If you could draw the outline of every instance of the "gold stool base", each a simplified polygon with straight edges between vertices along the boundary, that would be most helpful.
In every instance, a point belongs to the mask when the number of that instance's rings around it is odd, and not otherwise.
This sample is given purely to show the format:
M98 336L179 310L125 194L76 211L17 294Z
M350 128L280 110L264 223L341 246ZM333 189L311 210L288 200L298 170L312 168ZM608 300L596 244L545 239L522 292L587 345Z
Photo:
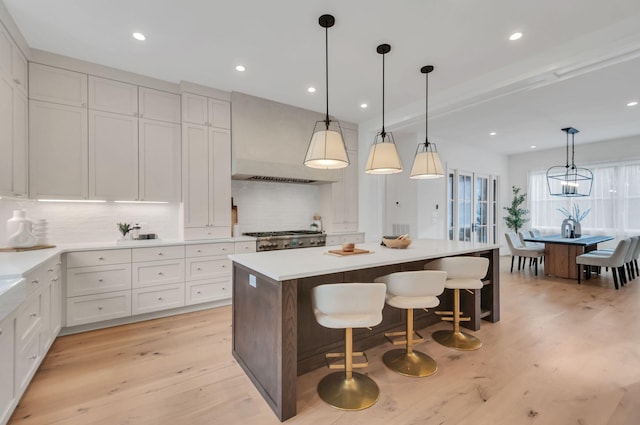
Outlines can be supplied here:
M441 330L433 333L432 336L435 341L447 347L466 351L477 350L482 346L482 342L477 338L471 335L461 332L455 332L451 330Z
M422 352L416 351L409 353L404 349L395 349L386 352L383 356L383 362L388 368L402 375L413 377L424 377L432 375L437 371L437 365L434 359Z
M376 403L379 397L379 389L376 383L370 377L354 372L352 374L352 379L347 380L344 372L335 372L324 377L318 384L317 389L319 395L321 399L333 407L343 410L354 411L361 410L369 407Z

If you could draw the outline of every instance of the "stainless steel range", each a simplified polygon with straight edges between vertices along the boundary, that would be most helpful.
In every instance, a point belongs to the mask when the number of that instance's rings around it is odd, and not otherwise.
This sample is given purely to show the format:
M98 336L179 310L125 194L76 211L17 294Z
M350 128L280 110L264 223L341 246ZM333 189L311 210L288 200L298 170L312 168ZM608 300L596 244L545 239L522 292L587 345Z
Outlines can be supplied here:
M253 232L247 233L243 233L243 235L257 238L256 244L256 251L262 251L277 250L309 247L322 246L326 246L326 234L318 231L297 230L298 231Z

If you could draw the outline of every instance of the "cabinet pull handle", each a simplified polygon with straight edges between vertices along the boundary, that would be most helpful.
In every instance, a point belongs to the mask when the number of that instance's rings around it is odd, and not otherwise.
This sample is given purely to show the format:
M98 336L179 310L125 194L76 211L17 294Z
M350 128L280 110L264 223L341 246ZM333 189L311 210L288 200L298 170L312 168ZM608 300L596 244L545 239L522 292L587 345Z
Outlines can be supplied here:
M164 273L162 272L158 272L158 275L164 275Z
M98 279L98 282L101 283L103 282L103 279Z
M201 291L197 291L197 294L201 294ZM1 331L0 333L1 335Z
M201 268L199 267L195 269L198 271L201 271Z
M102 306L98 306L98 310L102 310L104 308Z
M51 269L46 270L49 272L53 272L55 270Z
M158 297L158 300L161 301L163 300L163 297Z
M224 247L222 247L222 251L226 251L226 248Z
M39 284L39 280L35 279L31 281L33 284Z
M104 257L98 257L98 260L102 260L100 261L104 260Z
M21 84L21 80L17 78L16 78L12 81L15 81L13 82L19 85Z
M37 355L33 355L29 357L29 360L33 360L37 359Z
M37 313L32 313L28 315L31 317L37 317Z
M159 256L163 256L165 254L163 252L159 252L158 254Z
M197 253L201 253L202 251L199 249L196 250Z

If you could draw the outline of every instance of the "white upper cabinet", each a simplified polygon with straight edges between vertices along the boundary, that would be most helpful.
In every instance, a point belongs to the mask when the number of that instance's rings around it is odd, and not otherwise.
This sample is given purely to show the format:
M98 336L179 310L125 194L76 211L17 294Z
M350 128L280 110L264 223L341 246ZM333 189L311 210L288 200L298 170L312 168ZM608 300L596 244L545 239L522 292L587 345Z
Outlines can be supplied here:
M139 104L140 118L163 121L173 123L181 123L181 111L180 96L176 94L143 87L139 87Z
M99 111L89 110L89 195L90 199L113 200L138 200L138 117Z
M215 128L210 130L210 140L212 155L211 160L212 168L211 173L213 182L212 193L210 194L211 204L210 208L211 214L211 225L218 227L226 227L231 226L231 136L229 130L217 129Z
M182 113L183 121L185 122L219 128L227 129L231 129L231 120L230 103L227 101L215 99L189 93L182 93Z
M0 74L11 80L18 90L27 95L27 61L4 27L0 23Z
M185 227L209 227L210 181L209 171L210 167L210 152L208 132L208 127L190 124L183 124L182 128L183 136L183 181L184 221Z
M166 201L179 202L181 198L181 131L180 124L176 124L159 121L139 119L139 199L145 201Z
M86 199L88 195L88 164L87 109L76 107L32 100L29 104L29 174L30 194L31 198Z
M29 83L30 87L29 94L30 99L38 100L56 103L73 106L83 107L87 107L87 75L67 70L34 63L30 63L29 68Z
M88 84L89 108L95 110L110 112L131 116L137 116L138 112L138 87L135 85L93 76L88 76Z

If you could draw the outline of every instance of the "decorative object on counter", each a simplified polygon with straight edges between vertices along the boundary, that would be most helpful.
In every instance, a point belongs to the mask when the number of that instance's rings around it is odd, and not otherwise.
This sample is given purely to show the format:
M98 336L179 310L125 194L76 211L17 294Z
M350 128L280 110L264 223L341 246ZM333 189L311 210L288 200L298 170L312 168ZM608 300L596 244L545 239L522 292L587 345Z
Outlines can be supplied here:
M122 223L118 222L117 225L119 230L122 235L121 240L125 240L130 237L129 233L131 230L131 224L127 223Z
M19 248L26 247L32 247L36 245L37 239L29 230L28 222L24 221L19 223L19 226L17 231L8 237L8 243L9 247Z
M45 249L54 248L57 246L55 245L34 245L36 246L26 247L6 247L0 248L0 252L20 252Z
M408 234L397 236L383 236L383 239L381 245L390 248L402 249L406 249L410 245L412 241L408 236Z
M561 234L565 237L573 237L578 238L582 236L581 227L581 223L587 216L590 212L590 208L585 211L580 211L580 207L574 203L572 205L572 213L565 208L558 208L557 210L561 212L565 216L565 220L563 220L561 227ZM570 230L567 228L567 224L571 226ZM572 232L574 236L570 236ZM569 236L565 236L565 234L569 234ZM565 231L568 229L568 232Z
M361 254L365 254L374 253L374 251L367 250L354 247L351 251L346 250L342 249L338 250L329 250L326 254L338 256L347 256Z
M323 230L322 222L321 220L321 216L317 214L314 214L313 219L313 221L310 226L310 230L322 232Z
M138 223L135 223L130 229L131 238L134 240L138 240L139 238L140 231L141 227Z
M518 232L529 220L526 216L529 212L529 210L520 206L526 201L526 193L520 194L521 188L512 185L513 198L510 206L502 208L508 212L508 216L503 217L508 228L512 230L517 234Z
M326 114L325 119L316 122L306 155L304 161L304 165L311 168L322 169L337 169L346 167L350 164L340 125L338 121L330 119L329 112L329 106L328 61L328 28L332 27L335 22L335 18L331 15L326 14L319 17L319 22L320 26L325 29L325 44L326 110Z
M16 233L19 229L20 223L25 222L27 225L27 229L30 233L32 230L33 223L26 215L26 210L22 209L20 210L14 210L11 218L7 220L7 235L8 237Z
M355 249L355 244L353 243L343 243L342 246L342 251L345 252L353 252Z
M386 133L384 124L385 88L384 82L385 78L385 54L391 50L390 44L382 44L377 47L377 53L381 54L383 59L382 64L382 130L375 136L374 141L370 149L365 169L365 173L370 174L388 174L399 173L403 170L401 161L397 151L393 135L392 133Z
M418 145L415 156L411 172L410 178L415 179L426 179L439 178L444 176L443 168L437 151L435 143L430 143L428 139L428 74L434 70L433 66L430 65L421 67L421 72L425 74L426 80L425 111L425 142Z
M546 172L549 194L553 196L576 197L582 197L589 196L591 192L593 181L593 174L588 168L576 167L574 160L574 135L580 131L572 127L562 129L566 134L566 162L564 166L559 165L550 167ZM571 135L571 162L569 162L569 135Z
M47 237L48 229L48 224L46 219L37 219L33 224L33 235L37 237L36 245L47 245L48 243Z

